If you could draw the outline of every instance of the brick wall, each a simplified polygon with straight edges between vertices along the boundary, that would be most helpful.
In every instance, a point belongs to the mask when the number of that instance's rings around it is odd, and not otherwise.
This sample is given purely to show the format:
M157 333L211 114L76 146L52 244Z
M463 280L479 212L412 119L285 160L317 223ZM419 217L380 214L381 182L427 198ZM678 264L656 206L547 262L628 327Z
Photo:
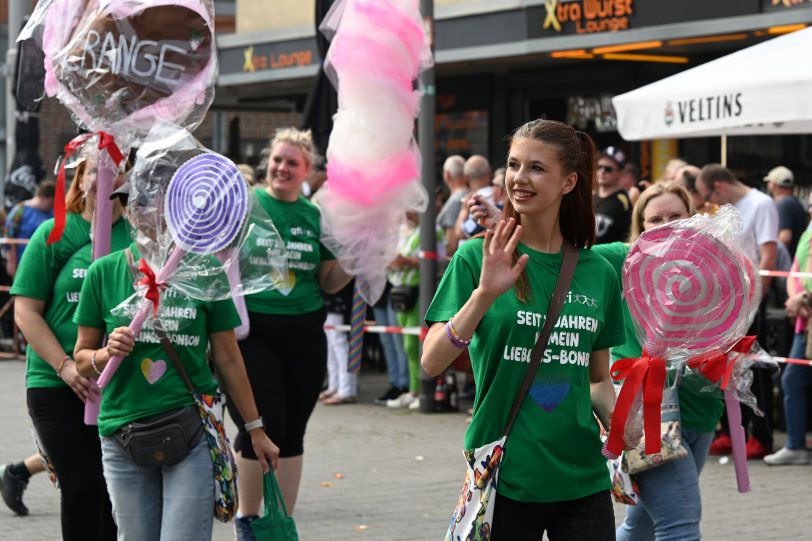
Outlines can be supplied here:
M276 128L290 126L299 126L302 114L295 112L280 112L246 111L236 112L230 111L225 114L226 126L229 126L233 119L239 117L239 135L242 142L241 156L229 156L233 159L238 159L256 164L259 160L259 152ZM55 163L65 144L75 137L78 131L67 110L55 99L46 98L42 104L40 122L41 129L40 140L40 153L47 172L51 174ZM214 127L213 115L210 111L194 134L204 144L211 145Z

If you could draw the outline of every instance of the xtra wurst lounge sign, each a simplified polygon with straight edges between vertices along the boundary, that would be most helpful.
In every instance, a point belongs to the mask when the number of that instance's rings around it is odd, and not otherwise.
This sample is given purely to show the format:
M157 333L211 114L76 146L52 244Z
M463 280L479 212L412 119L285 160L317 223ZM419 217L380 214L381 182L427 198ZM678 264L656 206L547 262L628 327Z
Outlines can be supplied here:
M664 113L664 121L666 126L671 127L675 124L679 126L690 125L701 127L702 123L739 117L743 114L742 97L742 92L737 92L721 95L709 96L683 100L666 102Z

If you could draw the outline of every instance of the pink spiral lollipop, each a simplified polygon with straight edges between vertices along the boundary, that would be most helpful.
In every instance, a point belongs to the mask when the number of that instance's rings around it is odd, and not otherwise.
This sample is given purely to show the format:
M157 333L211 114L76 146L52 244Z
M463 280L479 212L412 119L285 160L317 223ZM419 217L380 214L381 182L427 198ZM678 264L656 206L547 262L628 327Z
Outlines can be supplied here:
M741 262L742 258L723 243L708 233L682 226L675 225L660 227L644 232L631 249L624 266L623 283L630 312L640 333L641 342L651 355L666 357L674 353L690 357L716 350L726 351L736 343L746 329L753 296L752 290L754 282Z

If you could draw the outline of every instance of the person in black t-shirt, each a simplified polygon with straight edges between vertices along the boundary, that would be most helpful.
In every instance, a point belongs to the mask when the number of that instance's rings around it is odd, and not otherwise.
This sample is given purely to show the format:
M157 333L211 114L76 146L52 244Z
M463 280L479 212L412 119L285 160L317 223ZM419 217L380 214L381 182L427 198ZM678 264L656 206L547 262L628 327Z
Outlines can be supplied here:
M779 213L779 239L787 248L791 256L794 257L799 239L806 228L808 221L808 214L803 204L793 195L794 187L794 175L791 170L783 166L776 166L763 179L767 184L768 191L774 198Z
M631 210L631 205L628 194L621 186L621 173L625 160L624 154L615 147L609 147L600 156L597 169L597 191L593 197L596 210L596 244L622 241L626 241L630 232Z

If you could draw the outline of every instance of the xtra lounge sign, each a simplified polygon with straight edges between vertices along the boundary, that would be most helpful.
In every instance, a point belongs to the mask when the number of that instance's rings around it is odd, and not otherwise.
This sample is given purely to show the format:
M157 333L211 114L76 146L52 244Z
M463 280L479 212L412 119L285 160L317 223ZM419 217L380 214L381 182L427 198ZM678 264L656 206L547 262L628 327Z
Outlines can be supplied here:
M628 29L630 25L630 18L634 13L634 0L578 0L574 1L552 0L544 0L545 14L543 25L543 31L551 31L584 34L584 33L611 32Z

